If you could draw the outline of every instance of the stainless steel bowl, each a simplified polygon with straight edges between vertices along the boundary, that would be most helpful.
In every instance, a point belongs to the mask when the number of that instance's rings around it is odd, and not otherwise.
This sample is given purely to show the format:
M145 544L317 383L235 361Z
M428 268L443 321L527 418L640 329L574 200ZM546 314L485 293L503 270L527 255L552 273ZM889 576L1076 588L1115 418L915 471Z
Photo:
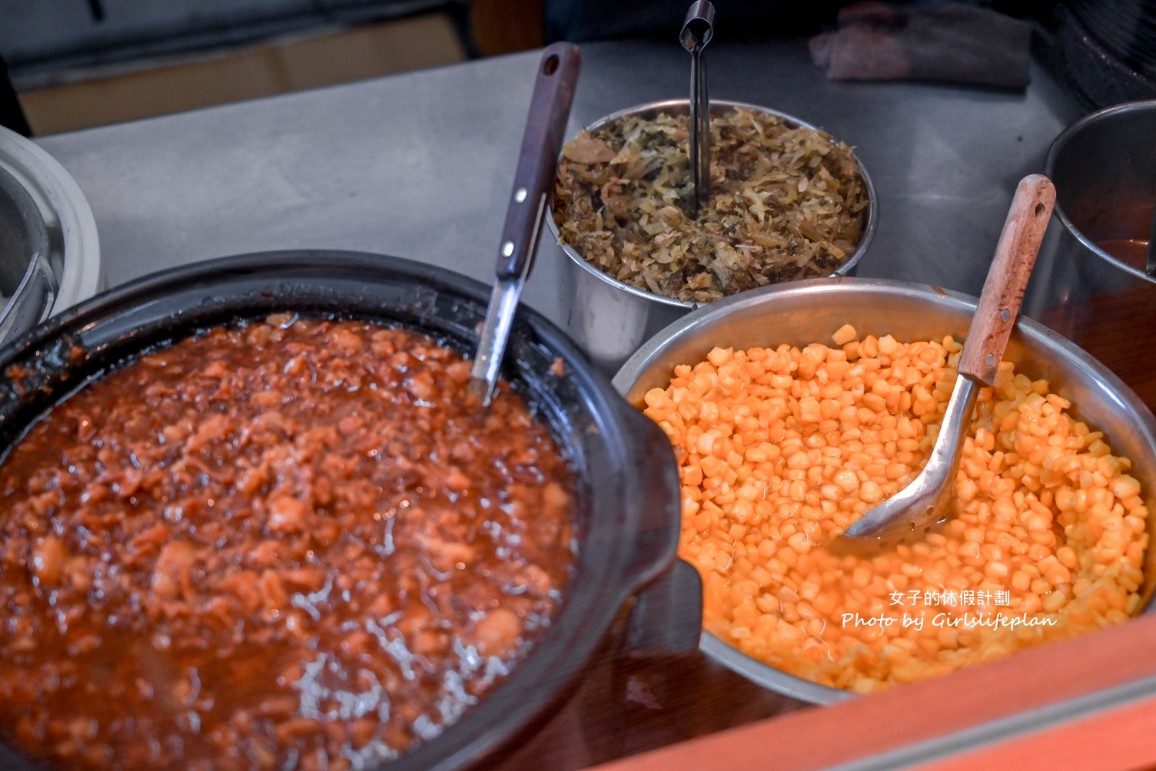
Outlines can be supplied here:
M44 230L47 238L46 262L57 283L55 297L47 311L56 314L95 294L103 285L99 240L93 214L88 203L76 182L58 161L32 141L0 125L0 172L13 178L31 200L34 210L32 215ZM38 318L44 310L34 308L35 303L22 303L33 318ZM13 336L0 335L0 341L6 341Z
M696 308L697 304L653 294L614 279L589 263L570 245L561 243L559 230L551 211L546 216L547 224L554 236L553 244L543 244L543 250L554 249L564 264L563 275L567 285L562 297L565 330L604 372L611 375L652 335ZM872 182L863 164L856 158L869 201L868 216L861 241L853 254L833 275L851 275L866 251L874 235L877 224L877 199ZM625 116L638 114L648 117L664 112L671 114L686 113L689 109L687 99L658 102L629 108L604 117L587 128L592 130ZM711 112L723 112L738 107L777 116L789 125L819 131L817 127L790 115L756 105L722 100L711 100Z
M48 232L41 214L34 201L17 178L0 166L0 341L23 334L45 318L51 310L58 284L48 258Z
M1156 276L1145 274L1143 260L1156 205L1156 153L1152 153L1152 140L1156 133L1156 100L1118 105L1087 116L1065 129L1053 142L1045 160L1045 174L1054 181L1057 192L1055 212L1024 300L1024 312L1074 341L1118 374L1151 408L1156 409L1156 369L1150 364L1156 337Z
M616 374L612 384L629 402L639 408L648 389L668 386L675 365L701 362L714 346L743 348L787 344L796 346L829 341L834 330L850 322L860 334L889 335L904 341L937 339L949 334L963 340L976 306L974 298L922 285L870 279L838 278L808 280L754 290L703 307L667 327L641 347ZM1047 378L1053 389L1072 401L1074 415L1105 432L1115 453L1130 457L1135 464L1131 472L1143 485L1145 502L1150 512L1150 533L1156 526L1156 417L1118 377L1078 347L1042 325L1020 317L1004 357L1016 364L1017 370L1036 378ZM758 684L807 701L827 704L851 694L794 677L749 657L706 632L700 646L706 655ZM1151 599L1156 568L1153 549L1146 554L1144 600Z

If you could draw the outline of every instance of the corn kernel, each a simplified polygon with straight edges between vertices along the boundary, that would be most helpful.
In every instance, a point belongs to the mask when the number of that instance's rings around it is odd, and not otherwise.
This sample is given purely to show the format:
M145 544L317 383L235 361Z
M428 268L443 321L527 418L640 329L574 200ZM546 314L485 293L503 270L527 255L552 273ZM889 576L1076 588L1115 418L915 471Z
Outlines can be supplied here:
M957 480L955 517L922 539L866 560L833 553L825 545L872 506L897 491L925 461L952 388L960 345L953 339L905 344L888 335L858 339L856 329L846 324L830 337L833 344L740 351L718 347L699 366L676 365L670 387L645 394L645 411L668 435L680 460L684 519L680 554L700 567L704 589L704 625L748 653L799 676L864 693L954 669L970 662L1009 653L1041 639L1039 630L967 630L924 624L923 629L853 623L855 618L966 613L969 604L1032 617L1042 611L1064 621L1046 635L1065 636L1125 619L1139 610L1149 515L1129 459L1115 457L1104 435L1069 416L1069 401L1050 392L1049 383L1018 374L1010 362L1001 363L995 386L981 389Z

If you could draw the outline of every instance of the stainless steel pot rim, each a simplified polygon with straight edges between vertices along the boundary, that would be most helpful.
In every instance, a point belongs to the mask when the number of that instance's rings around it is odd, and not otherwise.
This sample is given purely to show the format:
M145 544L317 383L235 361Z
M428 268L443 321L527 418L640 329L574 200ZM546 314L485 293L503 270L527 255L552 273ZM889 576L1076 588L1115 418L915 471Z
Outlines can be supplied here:
M643 344L622 366L613 378L613 384L621 392L651 365L652 361L674 340L692 335L698 328L707 326L717 317L766 303L774 298L851 292L874 293L898 303L906 300L928 300L932 295L947 309L971 313L976 309L976 298L956 291L917 283L886 279L835 276L812 278L761 287L730 296L698 308L683 318L671 324ZM1056 349L1079 366L1092 371L1119 393L1126 394L1144 414L1136 416L1156 425L1156 420L1125 383L1080 347L1041 323L1020 314L1016 322L1016 328L1020 334L1041 344Z
M816 704L830 704L856 697L860 694L819 684L790 674L742 654L738 650L711 633L703 631L699 649L709 658L745 678L763 687L793 698Z
M41 210L49 235L51 263L58 276L60 287L52 312L57 313L99 292L102 282L100 244L95 220L91 209L77 183L58 161L35 143L0 125L0 165L22 182Z
M637 298L677 308L694 309L700 307L701 303L684 301L648 292L613 278L589 263L570 245L563 242L551 206L546 215L547 225L558 245L574 263L601 281ZM853 270L867 250L874 236L877 225L877 200L874 185L863 163L853 151L852 155L855 160L867 191L869 204L867 222L861 239L855 251L847 261L828 277L844 275ZM688 99L673 99L642 104L620 110L605 116L587 126L586 130L596 129L612 121L631 114L677 109L688 110ZM724 109L741 108L775 115L789 124L819 132L829 133L823 129L789 114L763 106L739 101L711 99L710 107Z
M1116 105L1102 109L1087 115L1066 128L1055 138L1050 146L1045 159L1044 175L1050 178L1054 176L1055 165L1059 154L1071 139L1083 131L1091 124L1131 114L1156 110L1156 100L1143 100ZM1061 201L1057 198L1053 213L1061 222L1065 229L1093 254L1109 263L1114 267L1148 283L1156 284L1156 278L1118 259L1102 249L1087 237L1071 220L1063 208Z
M588 262L571 246L562 241L552 214L547 213L547 218L548 225L559 246L566 254L573 263L585 272L623 292L639 299L673 307L693 310L702 307L702 303L683 301L673 298L648 292L614 278L605 273Z

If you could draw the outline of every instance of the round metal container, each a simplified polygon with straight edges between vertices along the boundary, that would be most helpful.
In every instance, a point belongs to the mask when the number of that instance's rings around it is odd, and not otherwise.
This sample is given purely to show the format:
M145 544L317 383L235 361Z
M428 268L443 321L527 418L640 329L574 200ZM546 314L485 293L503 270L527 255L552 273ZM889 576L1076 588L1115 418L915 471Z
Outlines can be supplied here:
M648 389L668 386L675 365L701 362L715 346L742 348L788 344L801 347L813 342L829 342L834 331L848 322L862 335L892 335L900 341L931 340L950 334L961 340L965 337L977 304L974 298L922 285L854 278L808 280L753 290L717 302L687 315L652 338L625 363L612 382L630 403L639 408ZM1038 323L1021 317L1016 324L1005 355L1023 374L1049 380L1054 390L1072 402L1074 415L1105 432L1114 453L1131 458L1135 464L1131 472L1142 484L1150 515L1149 532L1156 528L1156 417L1121 380L1078 347ZM709 633L704 633L700 647L708 656L760 685L814 703L828 703L849 697L850 693L794 677L749 657ZM1156 571L1156 556L1151 548L1146 555L1144 601L1151 599Z
M1064 130L1053 142L1046 157L1045 173L1056 185L1057 197L1053 218L1025 296L1023 311L1078 344L1120 376L1152 408L1156 408L1156 367L1151 366L1156 337L1156 278L1143 272L1143 257L1156 204L1156 153L1152 153L1152 139L1156 134L1156 100L1119 105L1091 114ZM1120 258L1131 251L1132 260Z
M553 243L543 243L542 250L553 249L564 262L563 274L566 284L562 297L566 331L604 372L612 375L642 343L663 328L696 308L697 304L654 294L614 279L589 263L570 245L561 243L558 227L551 208L546 217L547 224L554 236ZM870 177L861 162L855 159L869 198L868 217L858 248L833 275L851 275L872 241L877 224L877 199ZM654 116L662 112L677 114L689 112L688 99L658 102L629 108L604 117L590 126L591 130L628 115ZM738 107L777 116L789 125L819 131L820 129L795 117L760 106L724 100L711 100L711 111L720 113Z
M0 342L27 331L48 316L55 298L55 275L48 261L48 234L39 210L21 182L0 166L0 296Z
M0 166L20 183L36 205L48 237L48 260L57 278L59 287L50 313L57 313L94 295L102 286L100 249L95 221L89 204L74 180L58 161L30 140L0 125Z

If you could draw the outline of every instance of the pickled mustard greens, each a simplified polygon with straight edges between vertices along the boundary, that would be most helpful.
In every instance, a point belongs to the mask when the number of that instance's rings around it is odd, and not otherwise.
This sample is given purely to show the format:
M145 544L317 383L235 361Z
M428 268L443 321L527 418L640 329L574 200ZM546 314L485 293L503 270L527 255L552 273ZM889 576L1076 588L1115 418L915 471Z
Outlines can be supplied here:
M615 279L650 292L688 302L708 302L744 290L779 282L833 273L851 257L864 235L869 207L868 190L850 148L821 131L789 125L776 115L739 107L712 116L711 198L696 219L687 214L692 182L687 158L688 116L660 113L653 119L631 114L582 132L563 149L554 191L553 213L562 242L571 246L590 263Z

